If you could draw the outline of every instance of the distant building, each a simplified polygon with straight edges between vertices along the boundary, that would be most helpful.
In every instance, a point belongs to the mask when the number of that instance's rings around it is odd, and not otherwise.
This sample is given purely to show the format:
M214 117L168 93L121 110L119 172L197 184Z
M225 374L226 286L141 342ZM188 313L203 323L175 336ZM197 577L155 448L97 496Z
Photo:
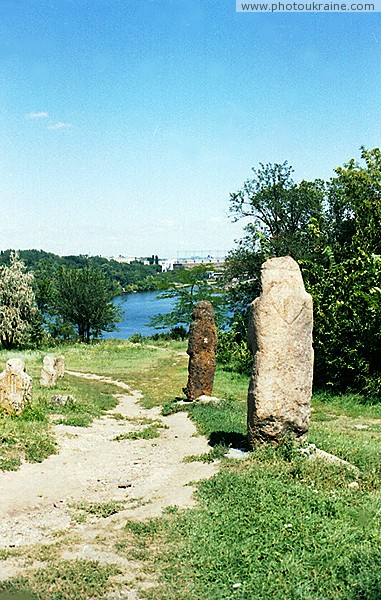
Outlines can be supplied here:
M214 267L215 271L220 272L224 269L225 257L221 258L217 258L210 256L205 257L196 257L176 259L168 259L160 260L159 263L162 267L163 272L168 271L174 271L182 269L191 269L197 266L203 265L208 266Z
M148 258L147 257L127 256L120 255L116 257L112 256L106 258L109 260L113 260L117 262L130 264L134 262L139 262L143 264L147 265L151 264Z
M145 265L156 264L160 265L162 269L162 272L175 271L181 269L191 269L197 266L202 265L210 266L214 267L214 272L220 273L224 269L225 257L214 257L210 255L205 257L195 256L187 258L165 258L159 259L157 255L150 257L126 256L120 255L115 257L116 256L107 257L107 259L122 263L128 263L139 262Z

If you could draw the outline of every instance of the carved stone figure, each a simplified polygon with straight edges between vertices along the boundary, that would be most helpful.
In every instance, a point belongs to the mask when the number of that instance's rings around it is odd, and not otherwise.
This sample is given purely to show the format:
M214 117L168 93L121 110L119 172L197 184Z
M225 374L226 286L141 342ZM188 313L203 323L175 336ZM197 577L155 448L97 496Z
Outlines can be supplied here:
M57 374L57 370L55 366L55 361L54 357L50 355L46 355L43 360L43 364L41 373L40 384L43 387L53 387L56 385L58 376Z
M188 347L187 352L189 356L188 371L188 380L187 385L183 390L188 401L194 401L202 395L210 396L212 394L216 361L215 354L217 343L217 333L214 310L210 302L206 301L200 301L195 307L192 314L192 322L190 327Z
M59 356L55 358L54 366L56 370L58 378L63 377L64 377L65 369L65 357L62 355Z
M32 400L32 379L25 371L25 365L23 360L16 358L12 358L7 361L5 370L0 375L0 407L10 414L20 415L24 409Z
M249 320L249 345L254 357L253 369L248 396L248 437L251 447L266 441L278 443L288 434L301 439L308 432L312 388L313 366L312 331L313 323L312 298L305 290L301 273L298 264L290 257L268 259L262 266L262 293L251 305L251 312Z

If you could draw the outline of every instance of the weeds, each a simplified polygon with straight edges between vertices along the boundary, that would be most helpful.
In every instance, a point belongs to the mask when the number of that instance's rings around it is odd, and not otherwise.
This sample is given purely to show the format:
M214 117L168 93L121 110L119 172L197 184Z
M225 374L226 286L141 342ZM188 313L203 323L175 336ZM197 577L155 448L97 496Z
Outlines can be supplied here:
M93 598L103 598L110 589L111 577L120 574L120 569L113 565L101 565L97 562L93 561L75 560L77 561L53 561L46 569L39 569L28 574L28 577L18 577L5 582L0 582L0 593L8 593L10 598L17 596L24 598L29 594L32 599L38 600L43 599L66 600L80 598L86 599Z
M98 503L81 504L71 505L74 510L73 516L77 522L81 523L85 521L88 515L92 515L99 518L107 518L112 515L117 513L124 509L126 505L126 501L115 501L102 502Z
M144 428L143 430L130 432L125 434L121 434L115 437L113 441L134 440L145 439L145 440L158 438L160 436L159 429L169 429L166 425L160 422L153 422L153 423Z

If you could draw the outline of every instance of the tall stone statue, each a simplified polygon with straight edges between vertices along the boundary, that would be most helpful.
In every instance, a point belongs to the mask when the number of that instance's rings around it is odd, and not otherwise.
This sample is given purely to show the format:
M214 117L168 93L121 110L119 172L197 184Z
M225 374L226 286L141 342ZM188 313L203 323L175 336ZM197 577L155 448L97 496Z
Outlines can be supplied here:
M18 415L22 413L24 409L32 400L32 379L25 371L25 365L23 360L16 358L12 358L7 361L5 370L0 375L0 408L4 410L8 413Z
M263 293L251 303L251 311L249 319L249 345L254 357L253 370L248 393L248 438L252 448L263 441L278 443L288 434L301 439L308 432L312 388L313 366L312 331L313 323L312 298L305 290L301 273L298 264L290 257L268 259L262 266L261 280Z
M192 322L190 326L189 339L187 352L189 356L188 371L188 380L187 385L183 390L188 401L193 401L202 395L210 396L212 394L216 361L215 354L217 346L217 333L214 310L210 302L206 301L200 301L195 307L192 314Z

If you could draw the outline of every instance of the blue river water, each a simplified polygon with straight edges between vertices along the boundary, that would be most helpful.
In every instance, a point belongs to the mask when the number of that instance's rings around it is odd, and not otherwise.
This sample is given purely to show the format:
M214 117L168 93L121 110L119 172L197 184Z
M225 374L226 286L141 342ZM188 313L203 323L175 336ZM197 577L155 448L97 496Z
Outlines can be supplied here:
M127 339L133 334L151 335L157 332L163 332L165 329L158 330L149 326L150 319L160 313L164 314L171 311L174 303L173 298L158 298L158 292L138 292L116 297L113 303L123 310L123 318L121 322L117 323L117 330L104 333L104 338L108 339L110 338Z

